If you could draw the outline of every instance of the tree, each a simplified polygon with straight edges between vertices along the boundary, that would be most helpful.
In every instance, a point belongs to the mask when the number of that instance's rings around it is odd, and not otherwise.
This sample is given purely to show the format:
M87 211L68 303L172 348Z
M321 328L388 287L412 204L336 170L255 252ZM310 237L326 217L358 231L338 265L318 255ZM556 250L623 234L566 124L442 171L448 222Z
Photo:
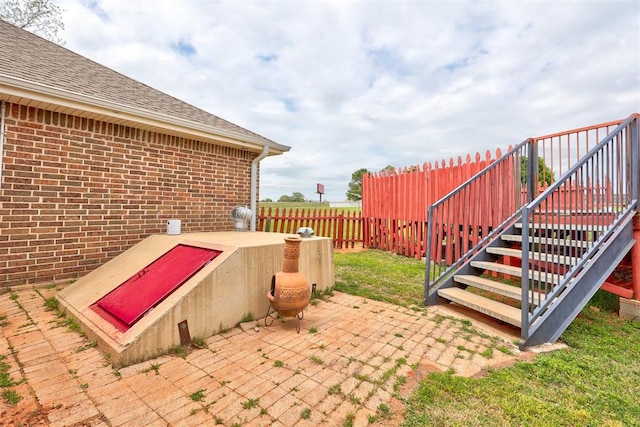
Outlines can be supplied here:
M299 192L294 192L291 196L287 195L282 195L278 200L278 202L297 202L295 203L305 202L306 200L303 194Z
M348 190L346 194L347 199L353 201L358 201L362 199L362 180L364 175L370 172L365 168L361 168L354 172L352 175L351 181L348 185Z
M538 180L541 185L549 185L555 181L554 173L545 163L543 157L538 157ZM521 184L527 184L528 164L528 158L523 156L521 159Z
M58 32L64 29L64 24L62 20L62 9L55 4L50 0L0 0L0 19L47 39L59 44L64 44L64 41L58 36Z
M294 192L291 197L290 200L292 202L304 202L306 201L305 197L302 193L298 192Z
M392 166L392 165L388 165L382 169L381 172L386 172L384 173L390 174L395 172L395 167Z

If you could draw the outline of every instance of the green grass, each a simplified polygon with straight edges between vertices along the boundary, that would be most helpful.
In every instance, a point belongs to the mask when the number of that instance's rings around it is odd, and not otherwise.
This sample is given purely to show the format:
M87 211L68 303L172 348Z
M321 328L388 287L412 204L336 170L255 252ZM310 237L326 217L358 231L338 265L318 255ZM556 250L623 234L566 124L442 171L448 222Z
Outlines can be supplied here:
M205 397L205 393L206 389L198 389L198 390L190 394L189 396L192 401L199 402L204 401Z
M353 412L349 412L347 415L343 424L343 427L353 427L355 418L355 414Z
M300 416L301 419L305 419L305 420L310 418L311 414L311 409L307 407L308 408L303 409Z
M155 372L155 375L159 375L159 373L160 365L156 363L151 363L149 367L142 370L142 373L148 373L152 371Z
M377 250L369 250L360 252L340 253L334 253L336 290L354 295L407 307L415 306L423 308L423 289L425 270L425 264L420 260L400 256Z
M637 425L640 415L640 359L640 326L638 322L620 320L612 313L594 310L587 307L562 336L569 346L568 350L562 350L537 356L533 362L518 362L513 367L492 371L486 377L478 379L456 377L449 373L432 374L425 378L409 400L405 426L440 425L473 425L584 426L618 426Z
M242 319L241 317L240 323L243 323L252 321L255 319L253 313L249 312L244 314L243 313Z
M390 417L391 415L391 411L390 407L386 404L384 403L380 403L377 408L376 412L379 416L381 418L385 419Z
M59 309L59 305L57 300L55 297L51 297L46 299L45 298L44 305L47 311L58 311Z
M492 370L483 378L467 378L455 376L452 372L430 374L423 379L407 400L404 412L404 426L582 426L616 426L639 425L640 411L640 322L620 320L616 314L618 298L600 290L560 339L568 344L567 349L539 355L532 361L519 362L508 368ZM366 251L357 253L335 253L336 289L346 293L405 306L422 306L424 267L422 262L378 251ZM384 404L368 422L378 421L390 415L390 408ZM487 358L499 352L510 353L509 349L496 346Z
M6 390L3 390L1 394L2 397L5 402L9 405L13 406L20 402L23 398L21 395L14 390L10 389Z
M327 391L327 394L330 395L342 394L341 385L339 384L334 384L330 386Z
M258 399L251 398L246 401L242 402L241 405L243 409L251 409L257 407L259 403L259 399Z
M66 318L62 318L64 319L58 321L58 325L59 324L63 326L66 326L68 331L70 332L74 332L78 334L82 337L86 337L86 335L82 329L78 321L77 322L74 318L68 317Z
M188 353L188 349L184 346L180 345L175 345L167 349L167 354L183 358L183 359L187 357Z
M200 337L196 337L198 336L192 338L191 343L195 348L200 348L200 349L204 348L208 348L208 345L205 339Z
M0 388L10 387L14 385L18 384L12 377L9 372L11 367L3 361L0 363ZM6 358L4 355L0 358L3 360Z
M319 365L323 365L324 363L323 359L316 355L311 355L309 359L314 363Z

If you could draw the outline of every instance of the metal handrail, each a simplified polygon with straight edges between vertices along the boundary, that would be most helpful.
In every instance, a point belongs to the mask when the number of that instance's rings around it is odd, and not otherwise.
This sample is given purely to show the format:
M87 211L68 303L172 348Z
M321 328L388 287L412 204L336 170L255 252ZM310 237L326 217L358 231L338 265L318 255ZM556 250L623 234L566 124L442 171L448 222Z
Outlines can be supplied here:
M443 280L488 242L517 216L521 202L520 197L520 161L523 152L528 152L530 145L534 144L534 139L527 139L511 149L490 165L446 195L428 208L427 221L426 267L425 290L425 300L436 290ZM492 223L480 239L479 234L477 241L452 262L445 265L444 269L440 268L442 257L433 253L433 249L440 246L433 243L444 237L434 235L436 226L439 222L435 215L435 213L461 194L479 192L483 187L492 186L494 182L490 182L491 174L505 168L511 166L513 173L509 174L513 179L509 188L514 190L510 201L513 205L510 214L497 216L498 221ZM469 220L469 227L479 229L483 225L473 224ZM431 280L432 273L438 276ZM530 178L527 182L533 182ZM505 185L504 181L500 185ZM532 190L527 193L532 194ZM434 264L430 260L435 260Z
M638 194L638 113L625 120L533 201L522 208L522 330L524 339L533 334L541 322L536 323L537 318L542 317L552 303L571 283L576 274L581 271L604 243L611 237L619 223L637 208ZM544 229L546 233L559 237L568 230L593 235L592 240L584 247L574 249L570 255L577 260L560 278L557 284L544 280L549 275L544 262L530 263L528 255L535 245L529 231ZM579 186L582 190L580 200L570 200L566 203L567 192L562 191L571 186ZM556 207L564 206L563 216L559 217ZM564 248L560 256L569 256ZM586 219L580 221L581 216Z
M551 168L557 166L554 157L567 163L569 169L572 162L581 160L582 152L586 155L591 149L588 139L599 138L599 132L604 131L608 133L610 128L623 122L615 121L596 125L528 139L514 147L486 168L428 207L427 218L427 226L425 292L425 300L434 293L454 271L490 242L498 233L513 223L522 212L522 206L535 198L538 187L537 167L538 157L542 158L545 165L548 160ZM525 193L521 186L521 162L524 157L529 158L525 181L526 185L526 199L521 199L521 195ZM502 196L506 196L506 203L499 206L491 199L497 187L502 187ZM474 200L482 207L464 205L469 198L464 195L482 193L487 197ZM476 224L469 216L481 214L489 218L488 224ZM451 214L450 210L475 210L475 213ZM494 172L502 169L512 173L500 175ZM497 183L490 180L491 175L502 182ZM466 218L456 223L456 215ZM467 245L465 232L472 238ZM441 254L442 247L446 247L447 254ZM512 193L505 194L504 186ZM561 164L556 172L562 172Z

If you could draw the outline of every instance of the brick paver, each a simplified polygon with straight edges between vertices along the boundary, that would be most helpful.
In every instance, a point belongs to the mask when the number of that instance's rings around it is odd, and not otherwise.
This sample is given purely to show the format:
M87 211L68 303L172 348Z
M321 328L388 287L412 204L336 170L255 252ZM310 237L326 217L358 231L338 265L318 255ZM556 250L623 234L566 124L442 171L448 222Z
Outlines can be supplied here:
M348 418L355 425L367 425L381 405L392 406L397 388L423 364L431 371L451 369L469 375L513 357L496 350L496 343L505 344L483 334L463 332L462 322L431 308L417 311L339 293L307 308L298 335L294 319L275 320L269 328L260 320L207 339L208 348L192 350L186 358L165 356L114 371L100 351L78 333L70 331L56 313L45 309L44 300L56 294L54 289L28 290L0 295L0 315L6 317L0 338L0 354L23 400L14 407L0 401L0 412L18 411L27 405L39 406L47 415L50 426L70 425L105 426L133 425L184 426L192 425L295 426L342 425Z

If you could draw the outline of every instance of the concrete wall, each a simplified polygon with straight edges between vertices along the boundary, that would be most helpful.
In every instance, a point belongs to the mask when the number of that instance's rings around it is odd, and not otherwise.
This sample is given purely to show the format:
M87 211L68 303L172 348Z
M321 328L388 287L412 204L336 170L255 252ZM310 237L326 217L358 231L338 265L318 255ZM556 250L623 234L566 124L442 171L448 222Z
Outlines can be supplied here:
M64 283L82 276L152 234L165 232L167 219L181 219L183 232L234 230L230 215L234 206L250 204L250 165L256 153L89 119L13 104L7 104L2 181L0 188L0 287L40 283Z

